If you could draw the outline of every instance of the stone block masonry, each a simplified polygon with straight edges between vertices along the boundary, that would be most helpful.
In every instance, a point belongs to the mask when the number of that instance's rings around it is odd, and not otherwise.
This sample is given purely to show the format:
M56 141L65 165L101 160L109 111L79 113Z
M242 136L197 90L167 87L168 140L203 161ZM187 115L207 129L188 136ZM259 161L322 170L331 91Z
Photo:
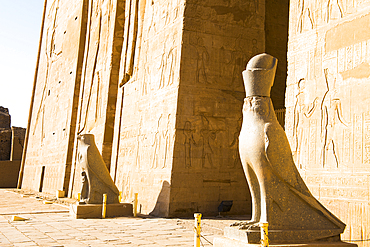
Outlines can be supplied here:
M19 174L20 164L22 157L23 146L25 135L25 129L20 127L11 127L11 117L7 108L0 106L0 188L13 188L17 186L18 172Z
M238 151L238 135L241 124L241 109L244 95L241 73L250 57L266 50L266 39L279 40L274 34L286 38L286 33L273 32L268 35L265 29L265 0L240 1L147 0L129 1L55 1L47 0L44 21L31 117L26 156L24 162L23 188L53 193L57 190L63 190L71 197L76 197L81 187L81 171L76 162L79 156L79 148L76 140L77 134L94 134L98 148L124 200L131 202L135 193L139 193L141 212L161 216L191 216L195 210L208 214L218 214L217 207L223 200L234 200L231 214L245 214L250 212L250 196L240 163ZM269 23L273 23L274 17L269 18Z

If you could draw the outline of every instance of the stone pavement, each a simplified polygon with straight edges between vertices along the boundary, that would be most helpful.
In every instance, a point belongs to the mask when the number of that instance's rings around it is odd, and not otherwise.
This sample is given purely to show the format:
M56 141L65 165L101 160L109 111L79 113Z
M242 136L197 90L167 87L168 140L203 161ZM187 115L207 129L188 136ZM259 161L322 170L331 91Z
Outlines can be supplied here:
M193 246L194 236L193 230L194 219L174 219L156 218L144 216L135 218L131 217L122 217L107 219L73 219L69 216L68 209L65 205L49 204L44 204L42 200L37 200L33 194L19 194L14 190L0 189L0 246L4 247L11 246L63 246L67 247L92 246L181 246L188 247ZM202 221L202 235L212 243L215 236L223 234L223 228L236 220L229 218L209 218ZM16 215L29 219L25 221L11 221L12 215ZM212 246L206 240L202 239L203 246Z

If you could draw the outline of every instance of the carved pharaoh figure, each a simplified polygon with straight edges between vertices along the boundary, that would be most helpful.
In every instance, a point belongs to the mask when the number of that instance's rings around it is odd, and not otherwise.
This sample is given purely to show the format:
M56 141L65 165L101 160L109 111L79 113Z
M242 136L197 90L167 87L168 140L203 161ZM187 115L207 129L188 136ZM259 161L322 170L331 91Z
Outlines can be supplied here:
M99 152L95 144L94 135L90 134L83 134L78 136L80 146L79 150L78 159L82 172L82 181L81 198L83 202L90 204L95 204L102 203L103 199L103 194L107 194L107 203L118 203L119 192L113 181L105 164L102 157Z
M243 108L243 122L239 140L239 150L242 163L252 196L252 219L247 222L240 222L232 225L239 226L240 230L244 229L255 230L260 223L268 223L269 229L269 237L272 242L281 240L277 236L285 236L283 241L314 241L327 239L340 240L340 234L344 231L345 225L314 198L301 177L294 163L290 147L285 133L276 117L270 96L270 91L274 80L277 63L277 59L267 54L258 54L248 62L246 69L243 73L246 95Z

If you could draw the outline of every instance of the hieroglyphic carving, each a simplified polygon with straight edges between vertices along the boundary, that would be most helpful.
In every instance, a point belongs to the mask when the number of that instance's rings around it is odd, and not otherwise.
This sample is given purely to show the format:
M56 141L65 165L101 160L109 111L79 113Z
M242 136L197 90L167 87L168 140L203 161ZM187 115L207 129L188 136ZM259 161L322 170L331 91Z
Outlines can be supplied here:
M103 56L106 55L106 51L102 50L101 43L104 42L104 36L108 38L103 29L103 19L102 1L90 1L89 12L87 36L87 42L85 51L82 86L82 91L80 101L81 113L80 111L79 130L80 134L87 126L89 132L92 128L93 129L98 118L101 114L102 101L101 92L101 80L103 67L101 63L105 60Z
M202 167L205 168L214 168L214 166L212 158L213 154L212 145L216 138L216 131L211 130L208 119L203 115L201 116L202 120L202 127L200 131L200 135L201 135L203 141L202 154Z
M310 120L309 137L309 150L308 155L309 153L308 161L310 166L312 167L316 165L316 155L317 131L318 131L317 126L317 121L316 119L312 119Z
M328 0L326 8L325 19L327 23L331 20L335 20L339 19L343 17L343 9L340 4L339 0Z
M231 62L233 67L232 72L231 89L234 90L243 86L243 83L242 78L240 75L244 69L249 57L246 53L243 48L242 41L242 35L240 35L235 41L234 49L232 53Z
M296 96L296 100L294 108L294 118L293 137L295 140L295 148L293 152L293 156L295 157L295 161L297 165L302 166L301 156L303 156L302 152L309 148L302 144L307 140L307 138L306 119L310 118L314 112L316 108L318 100L318 97L315 98L310 105L306 106L305 103L305 99L306 97L304 92L305 88L305 79L303 78L298 81L298 92Z
M162 116L162 114L161 114L158 120L157 124L157 128L155 133L154 134L154 140L152 144L153 149L152 162L151 168L158 168L160 153L159 154L160 148L161 139L160 132L160 124Z
M147 95L151 87L151 79L150 72L151 74L150 67L149 52L149 42L147 41L143 41L143 49L142 53L144 57L143 64L143 77L141 80L141 96L143 96Z
M345 69L347 70L351 70L353 67L353 47L351 46L347 46L346 49L346 60Z
M364 154L363 160L364 160L363 164L370 164L370 112L366 112L364 115L364 132L363 136Z
M195 67L196 67L195 79L196 83L203 83L208 84L209 82L207 78L206 68L206 64L208 64L209 58L209 54L206 47L205 47L203 39L197 35L194 35L190 37L190 45L193 46L196 53L196 63Z
M185 161L185 168L191 168L192 166L192 145L197 146L193 136L193 132L196 131L192 129L192 125L190 121L186 121L184 125L183 133L185 137L184 145L185 153L185 157L184 155Z
M171 149L171 142L172 132L170 128L170 126L171 114L168 114L168 116L166 126L162 131L163 149L165 150L161 150L161 154L163 155L163 162L162 169L167 167L167 162L171 161L169 160Z
M232 152L232 162L227 165L228 168L234 168L239 164L241 164L239 152L239 136L242 124L242 117L238 120L235 131L233 135L233 140L229 146L231 148Z
M308 0L301 0L298 7L300 11L300 12L297 25L297 32L301 33L305 30L309 30L313 29L314 22L313 21L313 17L310 9L306 1Z
M327 155L327 153L331 145L333 155L335 159L336 165L339 168L338 150L335 143L334 139L335 131L335 127L337 120L345 126L348 127L343 117L342 113L341 100L337 97L336 92L335 84L336 78L328 78L332 76L327 68L323 70L324 72L327 90L323 97L321 104L321 122L322 144L322 161L323 167L325 167Z
M174 80L175 65L176 59L176 54L177 50L175 46L172 46L168 49L166 49L166 45L168 44L168 38L167 38L163 45L163 52L162 54L161 63L158 69L161 71L161 75L160 79L159 88L157 89L161 89L172 84ZM175 36L174 39L175 41Z
M363 115L361 114L354 114L353 120L354 122L354 126L353 124L354 131L353 129L354 136L353 140L354 142L353 146L354 150L353 149L354 155L354 163L358 165L362 164L363 158L363 139L362 141L363 133Z
M141 117L140 122L137 130L136 143L136 165L137 169L140 169L141 154L142 140L142 128L143 122Z

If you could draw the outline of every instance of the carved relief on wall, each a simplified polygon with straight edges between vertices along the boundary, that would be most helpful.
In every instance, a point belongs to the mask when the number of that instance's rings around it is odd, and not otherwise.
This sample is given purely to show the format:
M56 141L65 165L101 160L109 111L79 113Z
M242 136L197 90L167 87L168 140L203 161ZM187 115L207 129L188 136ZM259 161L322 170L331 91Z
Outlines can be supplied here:
M234 90L243 90L243 82L241 74L244 70L250 56L251 55L244 51L244 47L242 38L241 34L235 41L234 49L233 50L231 60L232 66L233 64L232 72L231 89ZM253 49L255 48L253 45L252 52L254 52ZM252 42L254 41L258 42L255 39Z
M190 121L186 121L184 125L183 132L185 138L184 145L184 158L185 168L191 168L192 166L192 149L194 146L198 146L194 138L193 132L194 134L195 130L196 129L192 129L192 125Z
M299 13L297 27L297 32L301 33L304 31L310 30L313 29L314 25L313 14L311 11L308 0L300 0L298 5Z
M307 102L307 96L305 93L305 84L306 82L304 78L303 78L298 81L297 85L298 87L298 91L295 97L294 114L293 134L294 142L293 157L294 155L296 165L302 168L302 160L301 160L304 155L303 151L308 148L307 143L309 132L308 128L307 130L309 120L315 111L318 104L318 97L312 100L312 102Z
M211 130L208 119L204 116L200 116L202 117L202 127L200 131L200 134L202 138L202 167L205 168L215 168L214 164L213 163L213 156L214 152L212 147L214 142L215 142L216 136L216 131Z
M321 106L321 127L322 149L322 164L324 168L325 166L329 150L335 159L336 166L339 167L339 151L336 145L336 141L334 140L335 132L335 127L338 122L348 128L348 124L344 119L342 112L341 100L337 97L337 91L335 86L336 78L332 78L332 76L329 72L329 69L325 68L324 71L325 78L327 89L322 99Z
M190 36L190 45L193 47L194 51L195 66L195 81L196 83L209 84L210 82L207 77L207 70L208 64L210 57L206 47L205 47L203 38L195 34Z
M214 169L235 168L235 164L240 163L238 149L238 138L241 122L233 119L233 123L232 126L237 125L234 129L228 129L227 119L223 117L219 117L209 116L209 113L201 112L195 115L183 123L183 128L181 129L179 139L182 146L182 160L183 168L188 169ZM231 130L233 134L231 138L228 136ZM225 142L219 140L230 140Z
M341 5L341 0L327 0L326 10L325 15L325 19L327 23L332 20L337 20L342 18L343 16L343 8Z
M109 12L104 15L102 5L106 1L96 0L90 2L88 17L88 26L86 38L86 44L85 53L82 76L82 84L80 100L80 109L79 132L85 131L89 132L95 127L98 120L102 115L102 107L104 107L102 100L104 99L102 92L103 88L102 81L109 76L104 67L108 54L107 47L110 30L109 29L109 18L110 14Z
M229 147L231 150L232 155L232 159L230 163L227 164L227 167L230 168L234 168L240 165L241 167L241 163L239 151L239 137L241 129L242 123L242 116L238 121L236 125L235 131L233 134L233 139Z
M169 39L168 36L163 44L163 52L161 57L161 61L160 65L158 69L160 72L160 78L159 85L158 89L161 89L170 85L174 82L174 78L175 70L176 66L177 50L176 46L173 45L166 48L169 44L174 44L176 40L176 36L174 35L172 42L168 42Z
M41 97L37 112L33 131L33 135L35 135L36 129L40 128L40 135L41 145L45 137L46 126L44 121L50 117L50 113L48 109L48 105L46 102L48 96L50 95L49 84L50 77L55 76L53 73L53 66L56 61L60 56L62 52L61 47L62 40L56 41L57 32L61 32L58 28L58 20L59 0L54 0L51 5L48 11L46 18L45 23L47 23L46 30L44 45L44 51L40 53L44 55L45 62L44 67L45 72L44 84L43 82Z

